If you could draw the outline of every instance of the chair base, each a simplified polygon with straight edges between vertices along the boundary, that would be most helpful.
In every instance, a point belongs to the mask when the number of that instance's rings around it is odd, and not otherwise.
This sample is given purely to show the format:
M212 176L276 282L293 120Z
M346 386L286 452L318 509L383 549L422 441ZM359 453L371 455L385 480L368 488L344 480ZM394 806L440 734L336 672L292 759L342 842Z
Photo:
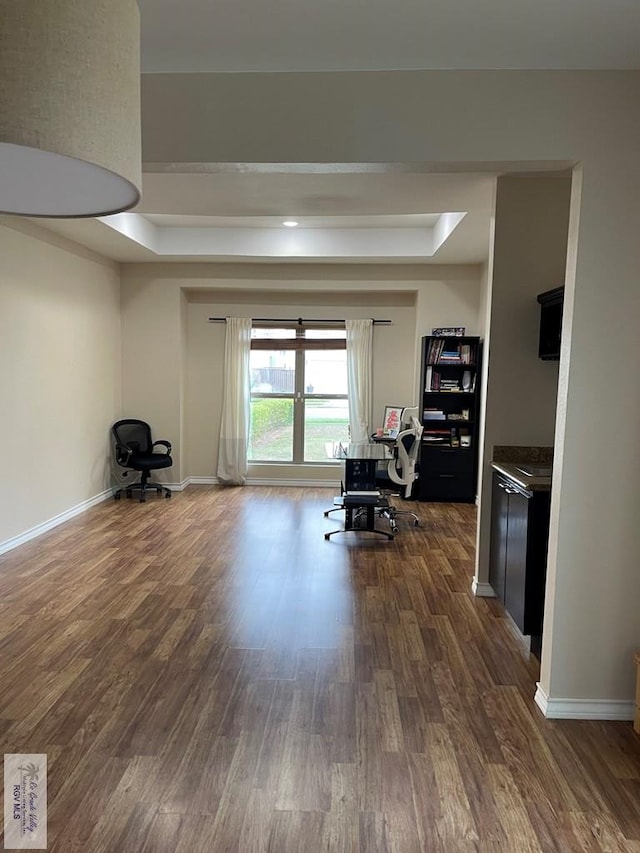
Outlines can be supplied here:
M389 506L378 509L377 513L376 513L379 518L384 518L388 519L390 528L393 533L397 533L398 531L397 521L396 520L398 516L412 516L414 526L418 526L420 524L420 520L416 513L408 510L401 510L390 504Z
M158 495L164 494L165 498L170 498L172 493L170 489L158 483L147 480L144 474L140 481L120 488L114 494L114 500L120 500L123 492L124 492L127 498L133 497L133 492L136 491L140 493L139 502L145 502L147 490L155 490Z

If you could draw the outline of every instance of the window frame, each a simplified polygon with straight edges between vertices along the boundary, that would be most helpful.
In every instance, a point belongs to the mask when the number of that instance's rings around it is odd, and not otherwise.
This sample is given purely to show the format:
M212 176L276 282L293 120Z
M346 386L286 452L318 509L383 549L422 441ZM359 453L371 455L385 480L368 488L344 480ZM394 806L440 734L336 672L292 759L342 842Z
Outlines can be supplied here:
M275 351L290 350L295 351L294 376L294 392L250 392L250 399L293 399L293 428L292 457L290 461L262 459L249 459L250 464L302 464L306 465L333 464L338 460L328 459L322 462L313 462L304 460L305 442L305 408L307 400L348 400L348 394L309 393L305 389L305 355L306 351L331 350L346 350L346 337L334 338L307 338L305 332L320 329L344 331L344 323L307 323L298 321L289 323L260 321L252 324L252 328L273 329L295 329L295 337L287 338L251 338L250 349L255 350Z

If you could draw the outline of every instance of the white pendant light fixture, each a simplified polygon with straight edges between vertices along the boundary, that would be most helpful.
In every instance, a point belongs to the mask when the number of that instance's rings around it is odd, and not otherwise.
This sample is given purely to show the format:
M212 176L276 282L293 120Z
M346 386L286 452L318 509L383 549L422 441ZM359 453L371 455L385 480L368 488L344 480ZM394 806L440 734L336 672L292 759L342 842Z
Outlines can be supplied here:
M131 208L140 200L141 174L139 11L135 0L0 0L0 213L50 217L86 217L106 215Z

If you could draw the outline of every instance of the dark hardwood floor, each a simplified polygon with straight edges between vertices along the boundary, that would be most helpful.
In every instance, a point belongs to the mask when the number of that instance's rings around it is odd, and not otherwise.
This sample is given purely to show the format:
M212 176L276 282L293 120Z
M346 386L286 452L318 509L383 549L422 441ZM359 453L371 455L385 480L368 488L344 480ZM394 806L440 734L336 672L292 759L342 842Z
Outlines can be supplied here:
M546 721L533 703L538 668L497 602L471 596L476 510L470 505L413 504L423 523L419 528L404 524L394 542L354 533L323 539L340 517L322 518L333 499L331 490L193 487L164 501L106 503L0 558L0 729L3 751L49 754L49 850L54 853L195 853L226 851L408 853L472 851L640 851L640 741L628 723Z

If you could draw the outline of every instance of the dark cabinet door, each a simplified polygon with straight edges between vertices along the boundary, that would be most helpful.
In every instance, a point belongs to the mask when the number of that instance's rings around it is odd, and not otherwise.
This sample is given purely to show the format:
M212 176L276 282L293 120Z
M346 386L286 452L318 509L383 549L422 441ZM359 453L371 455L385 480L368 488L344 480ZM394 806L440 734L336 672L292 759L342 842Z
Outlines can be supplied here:
M506 574L504 604L507 610L522 633L526 635L525 611L527 599L527 542L530 499L515 490L510 490L507 496L508 500L508 524L506 542L506 564L508 568Z
M506 491L504 481L494 472L492 491L490 550L489 581L498 599L505 603L505 586L506 556L508 521L508 501L509 497Z
M489 575L489 581L496 595L502 602L522 634L535 636L539 639L541 635L544 600L549 518L550 495L548 491L524 491L515 483L497 472L493 473Z

